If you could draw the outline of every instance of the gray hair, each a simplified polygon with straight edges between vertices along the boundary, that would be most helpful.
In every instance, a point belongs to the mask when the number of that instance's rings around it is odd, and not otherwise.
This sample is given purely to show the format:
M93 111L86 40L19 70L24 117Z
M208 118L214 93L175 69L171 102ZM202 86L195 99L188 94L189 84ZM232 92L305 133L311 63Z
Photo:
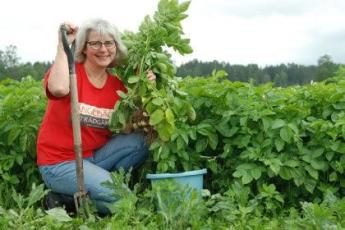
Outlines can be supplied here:
M113 67L117 65L126 58L127 54L127 48L123 43L120 36L120 32L118 30L114 25L107 21L102 19L90 19L82 24L78 31L76 39L76 46L75 57L77 62L81 63L85 62L86 56L83 51L85 50L89 33L93 30L101 34L106 34L110 36L115 40L116 48L116 54L115 58L113 62L109 64L109 67Z

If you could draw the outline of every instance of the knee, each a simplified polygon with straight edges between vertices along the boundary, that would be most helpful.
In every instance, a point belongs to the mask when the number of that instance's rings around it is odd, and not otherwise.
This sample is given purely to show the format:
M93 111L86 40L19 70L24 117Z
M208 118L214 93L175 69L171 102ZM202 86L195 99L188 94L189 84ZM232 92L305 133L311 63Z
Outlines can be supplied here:
M131 133L133 134L129 134L128 139L129 137L129 141L128 142L131 147L139 151L140 152L144 152L142 153L147 154L148 152L148 147L145 141L145 138L143 134L141 133Z

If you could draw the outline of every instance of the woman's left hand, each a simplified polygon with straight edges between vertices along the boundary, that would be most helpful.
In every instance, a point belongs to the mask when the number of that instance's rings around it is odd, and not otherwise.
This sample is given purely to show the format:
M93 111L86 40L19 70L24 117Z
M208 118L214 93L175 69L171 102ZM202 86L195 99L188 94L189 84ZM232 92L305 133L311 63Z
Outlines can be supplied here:
M146 75L148 79L148 80L153 81L157 80L156 79L156 76L153 72L152 70L147 70Z

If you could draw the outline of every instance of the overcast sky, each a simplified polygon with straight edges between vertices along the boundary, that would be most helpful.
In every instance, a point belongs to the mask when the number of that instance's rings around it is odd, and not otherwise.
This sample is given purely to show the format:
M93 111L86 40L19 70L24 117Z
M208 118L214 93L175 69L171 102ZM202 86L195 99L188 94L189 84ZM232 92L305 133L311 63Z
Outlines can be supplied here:
M193 54L184 56L174 55L173 59L177 65L196 58L203 61L210 61L214 60L223 61L233 64L246 64L255 63L261 66L284 63L311 64L317 64L317 59L324 54L330 55L333 61L339 63L345 63L345 0L192 0L188 13L189 17L183 21L183 26L186 37L191 39L191 44L194 50ZM57 32L59 24L64 21L69 21L79 24L89 18L100 17L107 19L116 25L121 31L125 30L136 31L145 15L152 15L156 9L159 0L91 0L74 1L70 0L56 0L52 1L44 0L9 0L1 2L0 27L0 49L4 50L7 45L15 45L22 62L49 61L54 60L57 40Z

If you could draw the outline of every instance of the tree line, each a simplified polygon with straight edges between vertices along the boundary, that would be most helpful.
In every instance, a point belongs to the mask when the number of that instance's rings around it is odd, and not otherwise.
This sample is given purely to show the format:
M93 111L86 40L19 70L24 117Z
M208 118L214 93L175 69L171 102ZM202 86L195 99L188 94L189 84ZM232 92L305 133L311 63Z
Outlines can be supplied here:
M228 63L216 61L206 62L200 61L196 59L183 64L177 67L177 76L181 77L192 76L198 76L202 77L211 75L213 70L225 70L228 74L228 79L232 81L239 81L246 82L253 81L257 84L261 84L269 82L273 82L275 86L279 86L283 87L291 85L300 85L307 84L313 81L321 81L326 79L335 75L337 70L342 64L334 63L331 57L327 54L322 56L318 60L317 65L306 66L293 63L276 65L275 66L271 65L263 67L259 67L257 64L239 65L238 64L232 65ZM0 50L0 80L10 78L18 80L29 75L38 80L43 78L44 74L52 63L53 62L33 62L21 63L17 53L17 47L12 45L5 47L5 50Z
M312 65L306 66L293 63L276 65L275 66L271 65L260 68L257 64L239 65L232 65L228 63L216 61L216 60L209 62L203 62L196 59L181 65L177 69L177 75L182 77L191 76L209 76L214 69L221 70L225 70L228 74L228 79L232 81L239 81L246 82L253 81L257 84L261 84L269 82L273 82L275 86L279 86L283 87L291 85L300 85L307 84L313 81L321 81L334 76L341 65L333 62L331 56L326 54L322 56L318 59L317 65Z
M12 45L5 47L5 50L0 50L0 81L4 79L9 78L19 80L29 75L34 79L38 80L43 78L44 74L52 63L53 62L33 62L35 63L28 62L24 63L20 62L20 59L17 54L17 47Z

